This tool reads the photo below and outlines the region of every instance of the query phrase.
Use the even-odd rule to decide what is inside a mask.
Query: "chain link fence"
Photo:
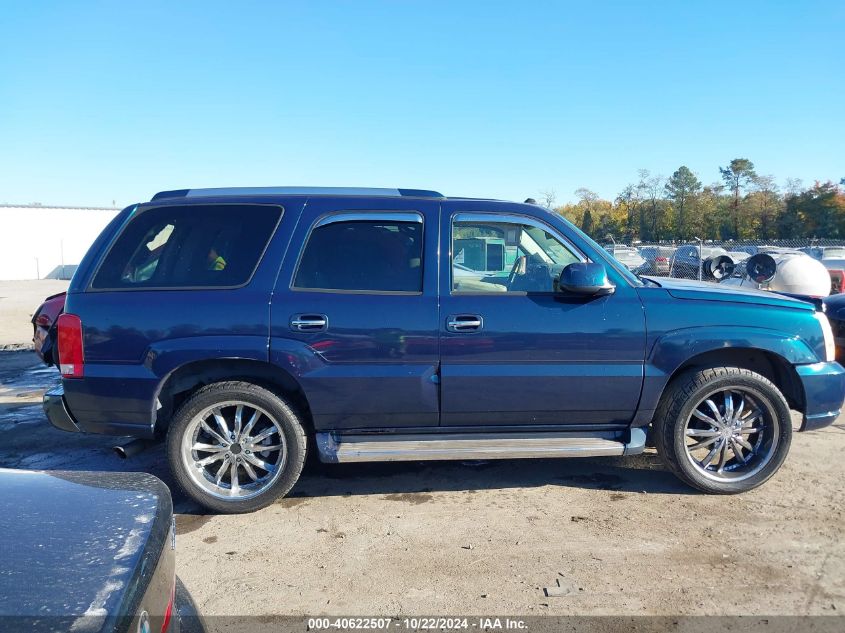
[[[603,246],[629,269],[638,274],[653,276],[718,281],[709,274],[706,264],[708,259],[726,255],[736,265],[734,274],[739,275],[744,268],[743,262],[757,253],[767,253],[774,256],[785,253],[800,253],[820,261],[832,275],[832,292],[841,292],[845,271],[845,240],[819,239],[788,240],[732,240],[724,241],[702,240],[683,242],[642,243],[638,242],[629,245],[619,242],[607,241]]]

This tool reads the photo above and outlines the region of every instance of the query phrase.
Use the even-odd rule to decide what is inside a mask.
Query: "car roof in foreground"
[[[5,544],[0,579],[0,618],[14,617],[39,618],[44,630],[51,630],[57,625],[73,623],[77,617],[87,630],[97,631],[108,628],[110,617],[117,615],[121,601],[141,565],[146,551],[160,551],[168,537],[173,504],[166,486],[154,476],[145,473],[47,472],[0,469],[0,540]]]

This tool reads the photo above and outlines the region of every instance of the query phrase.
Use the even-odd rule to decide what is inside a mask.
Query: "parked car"
[[[670,263],[675,253],[676,248],[672,246],[643,246],[639,251],[645,262],[636,270],[637,274],[664,276],[669,276],[671,269]]]
[[[830,294],[837,294],[842,293],[845,286],[845,257],[840,258],[826,258],[821,260],[821,262],[827,270],[831,280],[831,287]]]
[[[728,254],[726,249],[718,247],[701,247],[697,245],[684,245],[677,248],[670,263],[670,277],[693,279],[697,279],[705,277],[702,267],[702,261],[714,257]]]
[[[845,246],[809,246],[800,248],[799,250],[818,260],[831,259],[841,259],[845,258]]]
[[[605,247],[608,252],[627,268],[632,271],[641,268],[646,260],[640,254],[636,248],[622,245],[610,245]]]
[[[53,356],[55,336],[54,328],[58,315],[63,311],[66,293],[65,292],[47,297],[32,316],[33,334],[33,344],[35,352],[46,364],[51,365],[56,364]]]
[[[43,632],[64,631],[89,631],[94,633],[148,631],[171,633],[204,632],[204,624],[190,596],[175,574],[175,537],[171,498],[167,487],[154,476],[142,473],[48,472],[0,469],[0,541],[4,543],[0,576],[0,629],[11,631]]]
[[[791,443],[790,407],[803,413],[802,431],[822,427],[835,421],[845,397],[845,371],[834,359],[833,335],[825,316],[808,303],[771,293],[672,279],[640,279],[569,222],[534,205],[479,199],[450,198],[422,190],[316,190],[281,188],[170,191],[123,210],[93,243],[72,281],[56,331],[62,386],[44,395],[44,407],[53,425],[64,430],[166,439],[168,460],[176,481],[190,497],[217,513],[259,509],[288,492],[297,480],[309,449],[326,462],[341,462],[628,455],[642,452],[649,424],[659,452],[672,471],[689,484],[709,493],[737,493],[759,486],[780,468]]]
[[[839,363],[845,362],[845,294],[841,293],[832,294],[824,299],[825,312],[829,320],[833,332],[836,350],[836,357]]]

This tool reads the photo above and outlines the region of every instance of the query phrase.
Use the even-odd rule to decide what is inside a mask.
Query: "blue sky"
[[[760,173],[811,181],[845,177],[845,4],[841,2],[381,2],[147,2],[21,2],[4,4],[0,32],[0,201],[103,205],[148,199],[157,190],[187,187],[250,185],[399,186],[437,189],[446,194],[520,199],[553,188],[560,203],[574,198],[574,189],[585,186],[611,199],[644,168],[666,175],[685,163],[707,184],[718,180],[718,167],[737,157],[751,158]]]

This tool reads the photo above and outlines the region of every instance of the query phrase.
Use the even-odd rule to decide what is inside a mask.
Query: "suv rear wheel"
[[[785,398],[775,385],[761,375],[746,369],[734,367],[715,367],[690,372],[680,376],[668,387],[656,416],[654,426],[654,438],[659,453],[670,470],[689,485],[708,493],[721,494],[740,493],[757,487],[774,475],[785,459],[791,443],[792,431],[790,412]]]
[[[211,511],[222,513],[250,512],[266,506],[287,493],[299,478],[306,455],[306,439],[301,421],[292,407],[267,389],[247,382],[232,381],[211,384],[197,391],[179,409],[172,420],[167,437],[167,456],[176,481],[188,496]]]

